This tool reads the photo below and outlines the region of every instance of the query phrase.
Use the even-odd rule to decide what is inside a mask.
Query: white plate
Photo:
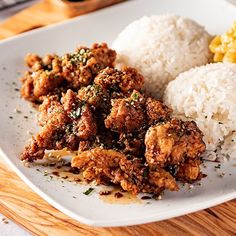
[[[73,50],[76,45],[81,44],[89,45],[95,42],[105,41],[110,43],[124,26],[135,19],[145,15],[164,13],[175,13],[192,18],[205,26],[212,34],[224,32],[236,18],[236,7],[222,0],[174,0],[148,0],[132,1],[74,19],[58,25],[41,29],[4,41],[0,42],[0,127],[1,135],[0,139],[1,153],[16,172],[31,188],[51,204],[66,214],[83,223],[96,226],[120,226],[138,224],[161,220],[185,214],[209,207],[227,201],[236,197],[236,160],[223,164],[219,173],[214,170],[215,163],[209,163],[204,172],[209,176],[202,181],[202,186],[196,186],[190,192],[187,188],[183,188],[177,193],[166,192],[163,200],[159,201],[150,200],[151,204],[139,204],[121,205],[104,203],[95,192],[88,196],[81,194],[89,187],[71,183],[63,183],[59,180],[48,181],[47,177],[33,168],[25,168],[19,160],[18,157],[29,137],[26,130],[36,130],[34,114],[30,114],[31,106],[19,98],[19,93],[13,89],[20,86],[17,77],[19,77],[18,72],[24,70],[23,58],[26,53],[31,52],[42,54],[53,52],[61,53]],[[20,109],[25,114],[14,114],[14,108]],[[217,177],[222,171],[226,172],[224,178]],[[29,116],[26,120],[23,115]],[[13,119],[8,118],[13,115]]]

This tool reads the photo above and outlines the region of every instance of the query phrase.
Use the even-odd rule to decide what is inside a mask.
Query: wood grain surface
[[[41,0],[40,2],[28,8],[23,10],[15,15],[5,20],[4,22],[0,23],[0,39],[4,39],[15,35],[24,32],[37,28],[58,22],[80,15],[97,10],[98,9],[103,8],[126,0],[88,0],[81,2],[72,2],[65,0]]]
[[[219,236],[217,235],[226,236],[236,235],[236,200],[234,200],[218,206],[191,214],[184,216],[164,221],[136,226],[108,228],[97,228],[81,224],[60,212],[45,201],[35,193],[23,182],[19,178],[7,165],[0,160],[0,212],[17,223],[22,226],[35,235],[64,236],[64,235],[105,236],[156,236],[160,235],[167,236],[171,235],[180,236],[190,235],[199,236],[212,236],[210,235]]]

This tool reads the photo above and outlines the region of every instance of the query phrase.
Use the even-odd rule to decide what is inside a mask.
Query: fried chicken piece
[[[92,48],[83,47],[79,47],[74,53],[70,54],[66,54],[62,59],[63,75],[69,83],[71,87],[78,89],[82,86],[86,86],[90,84],[95,76],[99,73],[98,72],[107,67],[113,67],[114,62],[116,57],[116,52],[108,48],[106,43],[100,44],[94,44]]]
[[[173,110],[160,101],[153,99],[149,97],[146,101],[146,108],[148,119],[148,123],[151,125],[161,121],[165,121],[170,119],[170,116]]]
[[[84,151],[92,149],[99,147],[101,148],[112,149],[119,149],[117,144],[118,140],[118,134],[113,132],[110,130],[101,128],[101,127],[98,122],[97,125],[97,132],[96,137],[92,140],[82,141],[80,142],[78,151]]]
[[[177,184],[174,179],[172,175],[163,169],[161,168],[156,168],[155,171],[151,170],[149,174],[149,182],[154,185],[158,186],[160,188],[168,189],[174,191],[178,190],[179,189]]]
[[[134,194],[138,194],[139,192],[154,193],[159,193],[165,188],[174,191],[179,189],[173,177],[167,172],[163,169],[159,169],[155,171],[149,171],[148,167],[142,163],[142,160],[138,158],[132,157],[128,160],[127,156],[120,152],[113,150],[108,150],[100,148],[96,148],[88,151],[81,152],[76,156],[72,158],[72,167],[76,167],[83,171],[83,175],[86,180],[90,182],[95,180],[98,184],[108,184],[110,183],[119,184],[124,190],[132,192]]]
[[[186,162],[180,165],[178,171],[176,175],[176,179],[177,178],[183,182],[187,182],[191,183],[197,180],[200,180],[203,176],[200,169],[201,160],[197,159],[193,159],[195,160],[189,160]]]
[[[42,127],[40,131],[36,136],[32,138],[31,142],[25,149],[21,155],[21,159],[31,161],[43,158],[45,150],[59,149],[67,148],[70,150],[77,150],[79,146],[79,142],[93,139],[95,137],[97,129],[96,125],[96,121],[88,104],[84,104],[78,99],[77,94],[69,90],[68,90],[61,100],[61,103],[56,96],[47,97],[39,108],[41,112],[39,119],[39,123]]]
[[[99,108],[107,110],[110,106],[110,100],[108,92],[99,85],[93,84],[94,85],[89,85],[86,87],[82,87],[78,92],[78,96],[80,99],[80,100],[84,101],[90,105],[90,106],[94,106],[95,108]]]
[[[25,57],[25,62],[28,67],[31,68],[37,63],[39,63],[40,66],[42,62],[42,58],[40,57],[36,54],[32,53],[28,53]]]
[[[119,135],[118,146],[119,144],[119,149],[122,150],[123,153],[136,156],[138,157],[142,157],[144,156],[145,148],[144,142],[143,142],[145,134],[145,131],[139,131],[141,132],[137,134],[135,133],[122,133]]]
[[[96,148],[86,151],[77,153],[79,155],[72,158],[71,166],[74,167],[84,170],[83,175],[86,180],[90,182],[91,181],[96,180],[98,184],[101,183],[106,184],[108,179],[112,178],[111,168],[117,168],[120,160],[124,155],[122,153],[112,150],[107,150],[100,148]]]
[[[112,67],[116,57],[116,53],[107,47],[107,44],[104,43],[100,45],[94,44],[92,48],[80,47],[70,54],[65,54],[64,56],[60,57],[56,55],[48,55],[42,58],[34,54],[28,54],[26,58],[26,64],[32,69],[26,72],[24,76],[20,79],[22,83],[21,94],[23,98],[33,102],[42,102],[44,96],[49,95],[58,94],[62,91],[69,88],[77,91],[80,87],[89,85],[97,74],[101,70],[107,67]]]
[[[90,150],[93,146],[93,142],[92,142],[88,140],[86,141],[80,141],[78,151],[80,152]]]
[[[133,91],[134,90],[140,91],[142,88],[144,84],[144,77],[140,74],[138,73],[136,69],[128,67],[124,67],[120,70],[119,70],[112,68],[108,68],[107,66],[107,68],[99,72],[94,81],[94,83],[103,87],[104,89],[114,91],[119,91],[125,94],[127,94]]]
[[[164,169],[160,168],[155,170],[149,170],[146,165],[143,164],[141,159],[139,158],[131,158],[133,159],[122,158],[119,163],[121,170],[125,172],[125,176],[128,175],[130,179],[120,179],[115,176],[118,184],[119,182],[121,186],[124,190],[134,192],[132,193],[136,194],[140,192],[151,193],[156,193],[156,194],[160,193],[161,188],[162,189],[168,189],[172,191],[176,191],[178,190],[178,186],[174,178],[167,172]],[[132,181],[129,180],[131,179]]]
[[[191,122],[187,121],[185,122],[177,119],[173,119],[165,123],[160,124],[150,127],[146,134],[145,139],[146,150],[145,155],[147,161],[150,167],[170,165],[183,163],[187,159],[194,159],[200,156],[205,150],[205,144],[202,139],[203,135],[197,126],[195,122],[191,121]]]
[[[50,95],[53,90],[53,94],[58,94],[65,89],[59,87],[65,84],[64,78],[61,73],[62,72],[61,67],[61,61],[59,57],[55,55],[48,55],[42,58],[34,54],[28,54],[26,58],[26,62],[33,71],[26,71],[23,77],[20,79],[22,83],[21,92],[21,96],[26,99],[32,102],[38,102],[42,101],[41,96]]]
[[[145,123],[146,115],[144,109],[145,99],[139,92],[134,90],[130,97],[129,98],[117,99],[112,100],[112,107],[111,112],[105,120],[105,124],[106,128],[119,132],[130,132],[139,130]]]

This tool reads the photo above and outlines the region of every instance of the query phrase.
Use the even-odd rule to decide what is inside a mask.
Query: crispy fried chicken
[[[92,48],[82,47],[77,48],[75,52],[61,56],[53,55],[47,55],[42,58],[35,54],[28,54],[26,57],[26,64],[29,66],[30,70],[25,72],[25,75],[21,79],[22,85],[21,92],[21,96],[27,100],[40,103],[43,101],[44,96],[49,95],[59,95],[69,89],[76,91],[83,86],[86,86],[90,84],[98,73],[100,71],[107,67],[113,67],[116,56],[116,54],[114,50],[109,49],[105,43],[101,44],[94,44]]]
[[[113,68],[116,53],[104,44],[95,44],[92,49],[81,47],[71,54],[67,54],[62,57],[55,55],[49,55],[43,58],[33,54],[28,55],[27,63],[31,70],[26,73],[22,80],[23,85],[21,91],[22,96],[30,101],[42,103],[39,107],[38,123],[41,127],[40,132],[32,138],[31,143],[26,147],[21,155],[22,160],[33,161],[44,157],[45,150],[59,149],[78,150],[78,155],[72,158],[72,166],[80,169],[88,182],[95,181],[99,184],[112,184],[119,185],[125,190],[137,194],[141,192],[159,194],[165,189],[173,191],[178,190],[177,180],[191,183],[201,179],[203,175],[200,169],[201,155],[205,150],[202,133],[194,121],[184,121],[172,117],[172,110],[162,102],[149,97],[142,93],[144,78],[135,69],[126,67],[119,70]]]

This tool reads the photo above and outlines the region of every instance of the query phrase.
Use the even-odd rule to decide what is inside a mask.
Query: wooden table
[[[60,212],[51,206],[35,193],[23,182],[19,178],[0,158],[0,212],[8,217],[31,232],[35,235],[53,235],[61,236],[68,235],[72,236],[76,235],[119,236],[136,236],[169,235],[181,236],[188,235],[202,236],[219,235],[225,236],[230,235],[236,235],[236,200],[234,200],[218,206],[191,214],[169,220],[143,225],[127,227],[105,228],[96,228],[83,225]],[[0,35],[4,32],[0,31]]]
[[[100,236],[154,236],[161,235],[170,236],[174,235],[176,236],[195,235],[203,236],[220,235],[225,236],[236,235],[236,200],[231,201],[212,208],[169,220],[142,225],[126,227],[106,228],[97,228],[83,225],[60,212],[50,205],[35,193],[5,164],[0,160],[0,212],[10,219],[14,221],[35,235],[65,236],[66,235],[72,236],[76,235],[91,236],[95,235]]]

